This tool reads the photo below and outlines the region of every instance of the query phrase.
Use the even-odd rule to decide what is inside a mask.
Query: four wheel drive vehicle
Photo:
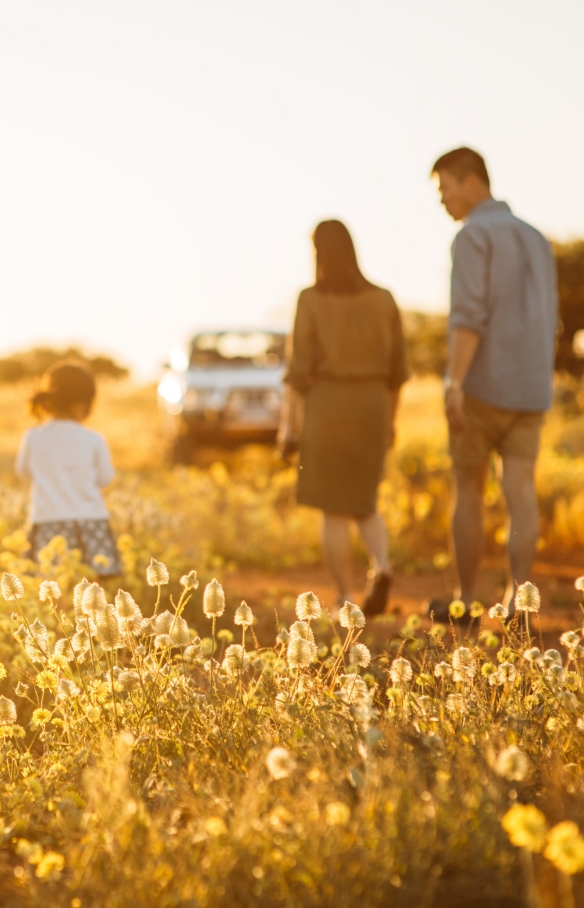
[[[245,329],[201,332],[193,337],[188,355],[188,365],[183,369],[165,368],[158,386],[159,403],[173,425],[174,445],[174,461],[189,463],[197,445],[234,446],[241,443],[257,442],[274,443],[277,434],[282,398],[282,384],[286,335],[282,331]]]

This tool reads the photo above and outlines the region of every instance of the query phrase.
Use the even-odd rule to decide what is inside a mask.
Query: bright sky
[[[0,167],[2,172],[0,219],[1,354],[38,343],[80,342],[92,351],[108,351],[150,378],[171,350],[201,326],[270,322],[292,311],[298,289],[312,282],[311,230],[321,218],[340,216],[352,230],[367,277],[390,288],[403,307],[437,310],[447,306],[450,241],[456,229],[439,206],[428,172],[436,155],[464,143],[485,153],[497,195],[551,237],[584,236],[584,2],[578,0],[277,0],[0,0]]]

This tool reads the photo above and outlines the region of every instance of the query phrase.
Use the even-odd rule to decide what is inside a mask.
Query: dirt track
[[[280,619],[287,624],[293,619],[293,600],[301,592],[313,589],[328,610],[334,607],[335,593],[326,568],[319,565],[292,568],[275,573],[249,569],[237,571],[224,579],[228,593],[245,599],[257,615],[263,617],[262,625],[271,624],[269,616],[275,608]],[[574,587],[574,579],[584,573],[584,566],[537,564],[533,579],[540,589],[542,597],[542,607],[539,619],[532,621],[532,632],[537,639],[541,628],[546,646],[558,647],[558,637],[565,630],[581,624],[580,594]],[[392,595],[386,616],[368,623],[368,632],[375,630],[375,636],[386,637],[396,633],[408,615],[416,613],[425,618],[427,602],[432,597],[450,597],[451,587],[448,575],[437,572],[408,575],[402,572],[396,572]],[[504,585],[505,568],[503,562],[487,563],[482,573],[479,594],[480,601],[489,606],[500,600]],[[366,580],[364,568],[355,568],[354,600],[360,605]],[[500,630],[499,622],[486,618],[485,626]]]

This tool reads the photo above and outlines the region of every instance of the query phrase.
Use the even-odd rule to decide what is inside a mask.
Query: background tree
[[[129,370],[117,363],[110,357],[102,355],[88,355],[75,347],[70,347],[63,350],[56,350],[52,348],[36,347],[30,350],[14,354],[6,358],[0,360],[0,384],[8,384],[40,377],[45,371],[58,361],[64,359],[75,359],[87,365],[96,377],[106,377],[114,379],[121,379],[129,376]]]

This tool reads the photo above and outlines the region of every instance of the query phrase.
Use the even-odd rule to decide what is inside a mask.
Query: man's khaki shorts
[[[491,451],[495,450],[502,456],[513,456],[535,460],[538,454],[541,430],[544,417],[543,413],[519,412],[501,409],[469,395],[465,395],[464,410],[467,422],[466,428],[461,431],[450,431],[450,452],[454,465],[473,467],[483,466],[488,461]]]

